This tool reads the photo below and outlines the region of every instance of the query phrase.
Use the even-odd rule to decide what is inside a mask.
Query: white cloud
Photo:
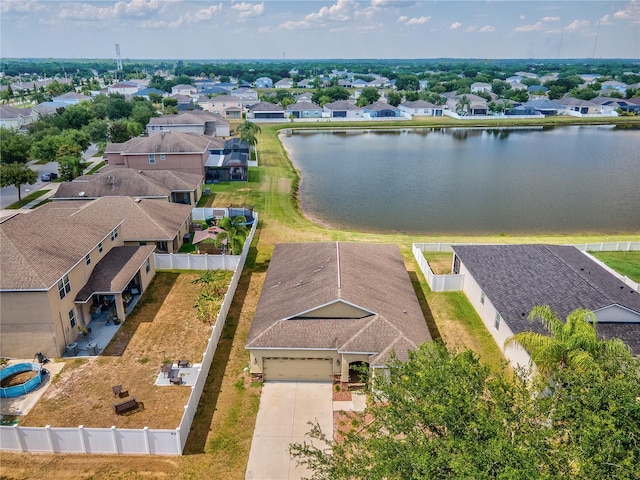
[[[590,22],[586,20],[575,20],[565,27],[566,30],[577,30],[582,29],[586,27],[590,24]]]
[[[414,17],[410,18],[406,16],[400,16],[397,21],[407,26],[414,25],[422,25],[429,21],[432,18],[429,16]]]
[[[150,13],[161,9],[163,5],[161,1],[157,0],[130,0],[129,2],[123,1],[116,2],[110,6],[100,7],[95,5],[84,3],[67,3],[65,7],[59,12],[58,18],[62,19],[81,20],[100,20],[134,18],[141,18],[146,16]]]
[[[558,17],[543,17],[542,19],[534,24],[522,25],[514,28],[514,32],[527,32],[540,31],[547,28],[545,24],[559,21],[561,19]]]
[[[202,9],[198,10],[195,14],[188,14],[185,16],[185,20],[191,23],[205,21],[209,20],[222,10],[222,3],[217,5],[212,5],[207,8]]]
[[[328,7],[323,7],[316,12],[309,13],[301,20],[291,20],[284,22],[279,25],[280,29],[290,30],[297,29],[305,29],[316,25],[325,26],[338,22],[346,22],[351,20],[357,7],[354,0],[337,0],[336,3]]]
[[[254,4],[243,2],[239,3],[233,3],[231,8],[239,11],[239,18],[246,18],[259,16],[264,13],[264,2],[258,4]]]
[[[490,33],[495,31],[495,27],[488,25],[482,27],[474,26],[470,26],[465,29],[465,32],[475,33],[473,32],[481,33]]]
[[[613,23],[611,15],[607,14],[601,18],[597,21],[602,25],[612,25]]]
[[[464,24],[461,22],[457,22],[457,21],[453,23],[449,26],[449,29],[454,30],[458,29]]]
[[[633,25],[640,25],[640,2],[637,0],[632,0],[626,8],[616,11],[613,16],[617,20],[629,21]]]
[[[525,20],[526,16],[525,18],[525,15],[520,15],[519,19],[521,20]]]
[[[34,0],[3,0],[0,3],[0,10],[3,14],[7,14],[13,11],[23,13],[33,13],[42,10],[46,8],[42,3]]]

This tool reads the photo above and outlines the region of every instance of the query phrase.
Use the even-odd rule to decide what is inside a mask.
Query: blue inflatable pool
[[[36,370],[37,374],[26,382],[22,384],[5,387],[0,387],[0,398],[11,398],[20,396],[30,392],[37,388],[42,383],[43,370],[39,365],[31,363],[19,363],[0,370],[0,382],[12,376],[22,373]]]

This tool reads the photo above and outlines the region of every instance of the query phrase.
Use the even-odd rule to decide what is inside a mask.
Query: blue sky
[[[465,58],[640,58],[640,0],[587,1],[581,0],[440,1],[354,0],[239,1],[135,0],[113,1],[0,0],[0,53],[1,57],[115,58],[114,44],[119,42],[123,58],[216,59],[435,58],[442,57]]]

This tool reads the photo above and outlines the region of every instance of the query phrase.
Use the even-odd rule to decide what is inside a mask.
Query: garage
[[[332,381],[333,375],[332,358],[263,358],[263,380],[268,381]]]

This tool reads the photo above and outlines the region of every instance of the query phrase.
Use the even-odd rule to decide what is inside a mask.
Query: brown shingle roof
[[[77,217],[69,216],[75,210],[68,210],[55,212],[41,207],[28,213],[14,216],[0,224],[0,290],[45,290],[50,288],[66,273],[88,253],[107,237],[110,232],[123,220],[115,218],[103,218],[89,216]]]
[[[406,358],[406,350],[431,339],[419,304],[397,246],[389,245],[322,242],[310,243],[276,244],[248,338],[247,348],[316,348],[335,349],[342,352],[364,352],[372,354],[372,365],[382,366],[391,345],[398,345],[397,353],[400,358]],[[335,302],[342,302],[355,308],[353,318],[319,318],[312,312]]]
[[[107,293],[118,293],[123,291],[134,276],[142,267],[151,254],[155,251],[155,246],[124,246],[112,248],[95,266],[86,284],[77,294],[75,301],[84,303],[89,300],[94,293],[106,294]]]
[[[188,205],[173,203],[169,203],[159,200],[143,199],[137,202],[133,197],[115,196],[113,197],[104,197],[88,202],[66,201],[53,202],[40,207],[52,212],[57,208],[65,210],[76,209],[71,217],[92,217],[100,219],[108,223],[115,221],[123,221],[121,231],[124,241],[169,241],[174,239],[178,233],[181,226],[190,218],[192,207]]]

